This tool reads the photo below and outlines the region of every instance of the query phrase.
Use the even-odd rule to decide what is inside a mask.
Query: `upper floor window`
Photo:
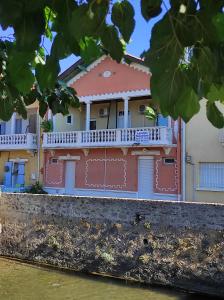
[[[70,124],[70,126],[73,122],[73,118],[72,115],[67,115],[66,118],[66,124]]]
[[[6,133],[6,122],[0,122],[0,135],[5,135]]]
[[[168,127],[169,125],[169,121],[168,117],[163,117],[163,115],[162,114],[158,114],[157,119],[157,126],[164,126]]]
[[[96,120],[90,120],[90,130],[96,130]]]
[[[17,134],[21,134],[22,132],[22,119],[16,119],[15,132]]]
[[[199,188],[211,190],[215,189],[220,190],[224,190],[224,163],[207,163],[202,162],[204,163],[199,163]]]

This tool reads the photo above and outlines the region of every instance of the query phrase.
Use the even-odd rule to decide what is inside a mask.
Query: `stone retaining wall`
[[[41,263],[47,263],[58,267],[69,268],[84,272],[94,272],[123,278],[129,280],[136,280],[151,284],[165,285],[220,296],[224,296],[224,205],[214,204],[199,204],[187,203],[100,198],[94,198],[48,195],[12,194],[2,194],[0,198],[0,255],[9,256]]]

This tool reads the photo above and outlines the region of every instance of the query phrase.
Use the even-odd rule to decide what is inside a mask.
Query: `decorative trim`
[[[35,155],[37,152],[37,150],[27,150],[27,152],[26,150],[27,154],[31,155],[31,157],[35,157]]]
[[[69,154],[65,155],[67,156],[59,156],[58,159],[61,160],[65,161],[70,160],[80,160],[80,156],[72,156]]]
[[[145,148],[141,151],[133,151],[132,150],[131,155],[154,155],[152,156],[156,155],[160,155],[160,151],[156,151],[148,150]]]
[[[49,178],[49,162],[46,163],[45,172],[45,182],[50,185],[59,185],[63,183],[63,178],[64,164],[62,162],[57,164],[57,175],[58,173],[57,181],[53,181],[50,179]],[[58,188],[56,187],[51,187],[56,189]]]
[[[55,150],[49,150],[51,156],[55,156]]]
[[[128,150],[128,148],[122,147],[121,150],[124,156],[127,156]]]
[[[129,66],[135,69],[136,70],[143,72],[149,75],[153,75],[152,74],[147,67],[140,64],[134,63],[132,62],[130,65],[126,64]]]
[[[149,89],[141,89],[139,90],[135,90],[123,91],[112,93],[98,94],[94,95],[82,96],[78,97],[80,101],[80,102],[93,101],[100,101],[98,100],[107,101],[109,98],[110,100],[114,99],[118,99],[128,97],[135,97],[146,96],[150,96],[151,94],[151,90]]]
[[[18,163],[21,162],[25,162],[23,163],[30,161],[27,159],[23,159],[18,158],[14,159],[9,159],[10,162]]]
[[[84,148],[82,150],[84,154],[84,155],[86,158],[89,154],[90,149]]]
[[[111,77],[113,73],[109,70],[105,70],[102,74],[102,77],[107,78]]]
[[[82,71],[79,73],[74,77],[67,82],[67,85],[70,86],[72,85],[78,80],[86,74],[91,70],[93,69],[105,59],[108,56],[104,55],[102,56],[87,67],[86,70]]]
[[[127,160],[123,159],[115,158],[117,159],[90,159],[86,160],[85,175],[85,185],[90,187],[103,188],[108,188],[106,187],[113,188],[118,188],[122,189],[122,188],[126,187],[127,183]],[[112,185],[110,184],[105,184],[105,181],[104,184],[94,184],[88,183],[89,161],[90,162],[104,162],[106,166],[106,163],[108,161],[119,162],[123,162],[124,165],[123,170],[124,171],[123,176],[123,184]],[[105,170],[104,171],[105,173]]]
[[[174,186],[173,188],[169,188],[161,187],[159,185],[159,163],[162,162],[162,158],[158,159],[157,158],[155,165],[156,165],[155,168],[155,186],[158,191],[163,192],[174,192],[178,190],[178,174],[177,161],[175,158],[175,165],[174,163],[175,173],[174,179],[175,181]]]
[[[169,155],[172,149],[171,147],[165,147],[163,148],[165,155]]]

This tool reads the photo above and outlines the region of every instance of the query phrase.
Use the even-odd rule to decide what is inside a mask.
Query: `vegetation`
[[[43,190],[43,189],[42,185],[38,182],[37,182],[31,186],[26,192],[32,194],[47,194],[47,192]]]
[[[19,0],[0,0],[0,23],[3,30],[12,28],[14,32],[13,36],[0,37],[0,99],[1,103],[0,118],[7,121],[15,109],[25,118],[26,114],[25,105],[31,104],[37,99],[40,105],[40,113],[43,117],[49,105],[55,115],[57,111],[66,114],[70,105],[74,106],[78,105],[78,100],[73,89],[67,87],[56,80],[60,71],[59,61],[71,54],[82,57],[87,66],[94,59],[104,53],[108,54],[119,63],[123,58],[126,44],[130,39],[135,26],[135,10],[129,1],[91,0],[82,1],[68,0]],[[180,115],[186,122],[199,111],[199,102],[203,97],[207,99],[207,116],[213,125],[220,128],[224,126],[224,118],[217,106],[217,101],[223,106],[224,98],[224,25],[223,0],[141,0],[142,15],[148,21],[160,15],[165,9],[165,14],[153,27],[149,50],[143,54],[146,63],[150,68],[153,75],[151,82],[152,97],[158,104],[164,116],[170,115],[175,119]],[[53,43],[49,54],[44,47],[44,39],[50,39]]]
[[[53,130],[53,124],[52,120],[43,120],[41,124],[41,128],[42,128],[44,132],[52,132]]]

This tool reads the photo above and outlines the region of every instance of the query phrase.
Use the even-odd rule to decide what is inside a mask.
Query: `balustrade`
[[[16,134],[4,135],[0,135],[0,148],[1,150],[14,149],[35,149],[37,145],[37,138],[35,134],[27,133],[29,134]]]
[[[146,127],[144,128],[138,128],[116,129],[91,130],[87,131],[60,132],[44,133],[43,147],[46,148],[68,147],[97,146],[127,146],[144,145],[148,146],[153,145],[168,145],[172,144],[172,129],[167,127]]]

